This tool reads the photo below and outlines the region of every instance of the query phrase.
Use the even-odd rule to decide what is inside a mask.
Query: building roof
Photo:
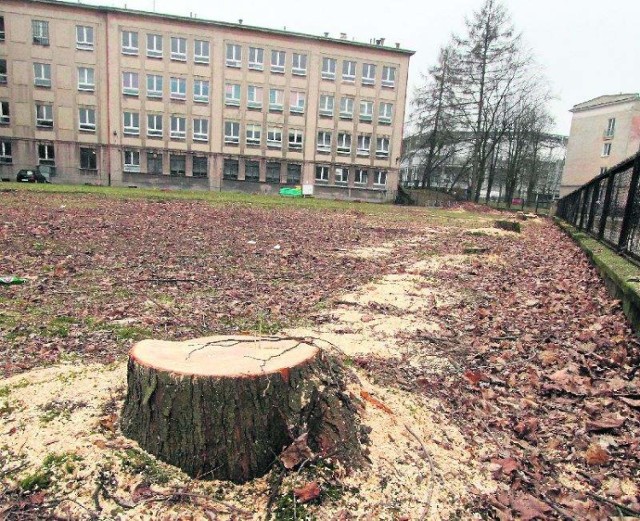
[[[327,36],[319,36],[291,31],[234,23],[167,14],[108,6],[91,5],[57,0],[25,0],[29,3],[55,5],[92,10],[107,13],[109,12],[169,20],[197,25],[204,25],[222,28],[230,28],[283,36],[289,36],[303,39],[378,50],[408,55],[414,55],[415,51],[401,48],[362,42],[358,42],[344,38],[334,38]]]
[[[575,105],[570,112],[574,112],[591,109],[599,107],[632,101],[640,101],[640,94],[636,93],[619,93],[621,94],[603,95],[595,98]]]

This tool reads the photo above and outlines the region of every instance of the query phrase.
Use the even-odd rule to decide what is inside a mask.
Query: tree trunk
[[[192,477],[244,482],[267,472],[279,454],[299,436],[307,432],[309,447],[315,452],[333,455],[352,466],[358,466],[362,461],[358,436],[358,417],[345,392],[342,369],[338,362],[304,339],[243,337],[211,337],[182,342],[141,341],[131,349],[128,366],[128,389],[121,421],[122,432],[139,443],[142,448],[162,460],[180,468]]]

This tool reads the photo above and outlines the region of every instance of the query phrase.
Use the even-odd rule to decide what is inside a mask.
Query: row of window
[[[292,52],[288,61],[286,50],[270,50],[269,69],[271,73],[285,74],[288,62],[292,75],[307,76],[307,54]],[[342,81],[355,84],[358,74],[363,86],[374,86],[377,78],[377,64],[367,63],[360,64],[352,60],[342,60],[341,73]],[[169,56],[171,60],[186,62],[189,54],[189,43],[188,38],[173,36],[169,38]],[[93,51],[95,46],[95,35],[93,26],[76,25],[76,49],[86,51]],[[162,35],[148,33],[146,37],[146,57],[161,60],[164,56],[165,43]],[[194,64],[210,64],[211,48],[209,40],[194,39],[191,47]],[[123,55],[137,56],[140,52],[138,31],[121,31],[121,51]],[[32,42],[37,45],[50,46],[49,22],[44,20],[32,20]],[[265,49],[251,46],[248,50],[248,58],[247,65],[249,69],[261,71],[265,69]],[[226,43],[226,62],[227,67],[241,67],[243,60],[243,48],[240,44]],[[321,72],[322,79],[334,81],[337,77],[338,59],[323,56]],[[389,88],[395,87],[396,75],[396,67],[384,65],[381,70],[381,86]],[[0,41],[4,41],[5,34],[4,25],[4,17],[0,17]]]
[[[372,63],[364,63],[360,64],[352,60],[342,60],[341,78],[344,83],[355,83],[358,75],[363,86],[374,86],[377,79],[377,65]],[[243,66],[243,48],[240,44],[226,43],[226,58],[225,62],[228,67],[239,68]],[[248,69],[261,71],[265,68],[264,49],[256,47],[249,47],[247,65]],[[286,51],[271,50],[270,72],[284,74],[286,69],[287,57]],[[321,78],[330,81],[336,80],[338,59],[323,56],[321,68]],[[292,75],[307,76],[307,54],[291,53],[291,71]],[[384,65],[381,70],[381,86],[389,88],[395,87],[396,75],[396,67]]]
[[[54,128],[53,105],[45,103],[35,103],[36,126],[40,128]],[[78,107],[78,127],[82,132],[96,132],[96,110],[92,107]],[[146,114],[147,121],[146,134],[148,138],[164,138],[164,114]],[[187,139],[187,117],[179,115],[170,115],[169,120],[169,136],[173,139]],[[126,111],[123,114],[123,135],[128,136],[140,136],[140,112]],[[193,141],[209,142],[209,118],[191,118],[192,137]],[[245,144],[252,146],[261,146],[263,133],[262,125],[255,123],[245,123]],[[331,153],[333,148],[333,130],[320,130],[317,134],[316,151],[322,153]],[[224,140],[226,144],[236,145],[240,143],[240,122],[224,121]],[[352,135],[347,132],[336,132],[336,153],[340,155],[350,155],[352,150]],[[283,148],[283,128],[271,125],[266,132],[266,145],[272,148]],[[356,138],[356,155],[366,157],[371,154],[372,136],[368,134],[359,134]],[[293,150],[302,150],[304,139],[304,132],[300,129],[290,129],[288,135],[288,149]],[[378,136],[376,140],[375,157],[388,159],[390,139],[386,136]],[[9,103],[3,100],[0,104],[0,124],[10,124]]]
[[[40,143],[37,145],[38,155],[38,161],[40,165],[44,165],[55,166],[54,144],[49,143]],[[8,140],[0,141],[0,164],[11,164],[13,160],[12,153],[12,143]]]
[[[249,146],[261,146],[263,137],[262,125],[255,123],[245,123],[245,143]],[[238,145],[240,141],[240,122],[225,121],[224,128],[224,143],[228,145]],[[317,133],[316,151],[320,153],[331,153],[333,148],[333,131],[327,130],[322,130]],[[278,149],[282,148],[283,132],[282,128],[274,126],[269,126],[266,133],[266,147]],[[336,151],[337,155],[350,155],[352,151],[352,135],[347,132],[337,132]],[[370,155],[373,138],[368,134],[359,134],[356,139],[356,152],[358,156],[366,157]],[[384,159],[389,157],[390,138],[386,136],[380,136],[375,139],[376,146],[375,151],[376,158]],[[289,130],[289,149],[302,150],[304,136],[302,130],[293,129]]]
[[[328,184],[345,185],[349,183],[351,176],[355,185],[369,185],[369,174],[373,172],[373,186],[382,187],[387,184],[387,172],[383,170],[371,170],[364,168],[332,167],[328,165],[315,165],[315,179],[318,184]],[[146,154],[146,174],[159,175],[164,174],[164,154],[153,151]],[[130,173],[141,172],[140,160],[141,154],[139,150],[125,149],[123,155],[123,170]],[[80,169],[97,171],[97,150],[92,147],[80,147]],[[173,176],[184,176],[186,172],[186,155],[179,153],[169,153],[169,174]],[[208,174],[208,157],[193,155],[191,159],[191,171],[193,177],[205,178]],[[54,144],[40,143],[38,147],[39,164],[55,166]],[[281,183],[282,178],[281,162],[267,160],[265,182]],[[239,176],[239,161],[231,159],[224,159],[223,179],[237,180]],[[244,179],[248,181],[260,181],[260,162],[246,159]],[[286,169],[286,183],[291,184],[299,184],[301,179],[301,165],[289,162]],[[0,163],[12,164],[12,150],[10,141],[0,141]]]
[[[169,56],[171,60],[176,61],[186,62],[189,52],[187,38],[181,37],[170,37]],[[164,36],[157,34],[146,34],[146,57],[156,59],[163,59],[164,55]],[[123,55],[135,56],[139,56],[139,47],[138,32],[132,31],[122,31],[121,44],[121,51]],[[193,63],[207,65],[210,63],[210,42],[206,40],[194,39],[192,47]]]

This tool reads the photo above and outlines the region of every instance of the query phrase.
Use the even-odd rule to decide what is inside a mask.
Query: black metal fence
[[[556,215],[615,249],[640,261],[640,152],[595,178],[577,190],[559,200]]]

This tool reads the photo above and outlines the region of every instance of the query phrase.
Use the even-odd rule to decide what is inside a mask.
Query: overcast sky
[[[543,68],[557,97],[552,107],[558,133],[568,134],[571,116],[568,111],[574,104],[605,94],[624,92],[640,92],[640,0],[504,0],[515,25]],[[193,11],[200,18],[234,22],[241,18],[248,24],[320,35],[326,31],[337,37],[342,31],[359,41],[367,42],[374,37],[385,37],[388,43],[400,42],[402,47],[417,51],[411,61],[409,97],[421,76],[436,60],[439,47],[446,43],[452,33],[463,31],[465,17],[480,6],[484,0],[325,0],[312,2],[303,0],[232,0],[155,0],[156,11],[187,16]],[[82,0],[89,3],[152,11],[153,0]]]

